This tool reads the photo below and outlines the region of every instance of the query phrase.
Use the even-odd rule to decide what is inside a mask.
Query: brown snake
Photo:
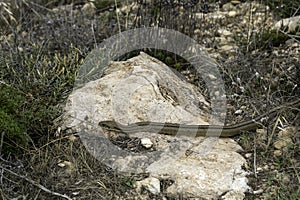
[[[266,117],[272,117],[276,115],[279,111],[285,108],[292,107],[296,107],[300,105],[300,99],[294,101],[272,109],[268,112],[257,117],[251,120],[243,122],[233,125],[224,126],[216,125],[188,125],[172,123],[147,122],[139,122],[127,125],[123,125],[119,123],[112,120],[108,121],[103,121],[99,122],[99,126],[107,130],[124,133],[127,134],[141,132],[150,132],[168,135],[175,135],[180,132],[185,134],[183,135],[192,135],[196,133],[196,136],[224,137],[230,137],[235,136],[239,134],[243,131],[253,130],[260,126],[260,120]]]

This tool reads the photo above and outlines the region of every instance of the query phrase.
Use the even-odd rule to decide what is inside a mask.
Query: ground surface
[[[116,6],[109,1],[102,4],[96,0],[96,11],[83,9],[85,1],[74,1],[73,6],[68,6],[70,2],[36,0],[9,4],[5,1],[0,1],[0,81],[1,91],[0,112],[1,153],[0,166],[0,198],[5,199],[66,199],[66,195],[74,199],[161,199],[165,196],[164,191],[169,182],[165,181],[162,185],[162,194],[155,196],[144,190],[139,193],[135,191],[133,184],[147,175],[120,175],[103,165],[89,154],[79,139],[71,133],[57,131],[59,124],[56,119],[61,115],[63,105],[72,88],[78,68],[90,51],[105,39],[123,30],[139,27],[156,25],[177,30],[195,39],[206,48],[211,55],[220,64],[220,68],[226,87],[228,110],[226,124],[233,124],[263,113],[273,107],[299,98],[300,69],[299,50],[299,37],[293,33],[279,35],[269,31],[277,18],[298,15],[297,6],[300,1],[292,1],[284,6],[270,4],[270,9],[254,3],[217,3],[192,5],[194,1],[187,1],[181,5],[158,1],[154,4],[119,5],[120,12],[116,12]],[[243,155],[247,158],[248,164],[244,167],[249,173],[249,184],[253,190],[246,194],[246,199],[298,199],[300,195],[300,132],[296,131],[284,139],[279,132],[280,128],[289,125],[299,126],[299,106],[287,111],[279,113],[277,117],[271,120],[268,131],[260,134],[246,133],[234,138],[244,149]],[[197,77],[190,66],[181,59],[168,52],[148,50],[149,54],[155,55],[170,66],[180,71],[192,82],[200,87],[209,100],[208,91],[201,77]],[[20,137],[13,134],[24,132],[31,137],[27,145],[16,142]],[[218,10],[225,13],[225,17],[199,18],[195,14],[200,12],[218,16],[223,14],[214,14]],[[128,140],[116,141],[126,147],[140,143]],[[278,147],[278,140],[289,140]],[[225,29],[232,33],[227,35],[220,29]],[[133,52],[122,59],[138,54]],[[235,114],[236,110],[241,110],[242,114]],[[13,146],[20,146],[19,150],[15,150]],[[237,11],[235,15],[231,12],[229,17],[229,11]],[[180,194],[173,199],[181,199]]]

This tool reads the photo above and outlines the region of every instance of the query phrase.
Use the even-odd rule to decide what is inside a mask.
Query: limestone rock
[[[282,30],[288,33],[296,31],[298,31],[299,33],[300,29],[300,16],[296,16],[294,17],[286,18],[279,21],[274,25],[274,29],[277,30]]]
[[[141,181],[137,181],[135,185],[136,185],[137,190],[140,191],[142,187],[143,187],[153,194],[155,195],[160,193],[160,180],[156,178],[152,177],[149,177]]]
[[[102,78],[90,82],[73,92],[69,97],[66,107],[64,127],[71,128],[77,132],[85,146],[95,158],[121,173],[148,173],[152,177],[159,179],[166,179],[175,181],[166,190],[167,194],[171,196],[181,195],[185,198],[194,197],[212,199],[217,199],[222,194],[232,191],[243,194],[248,188],[246,174],[242,167],[246,160],[236,151],[241,151],[241,147],[233,140],[228,138],[224,139],[214,138],[185,136],[179,134],[175,137],[154,133],[142,132],[128,135],[132,137],[141,138],[149,138],[155,145],[155,151],[135,153],[124,150],[112,144],[109,138],[110,133],[98,127],[98,122],[113,119],[123,124],[134,123],[140,121],[170,122],[188,124],[210,124],[209,105],[195,86],[189,83],[185,79],[158,60],[142,52],[140,55],[123,62],[113,62],[104,72]],[[159,192],[158,187],[148,187],[153,193]],[[206,60],[211,63],[214,61]]]
[[[146,148],[147,148],[147,149],[152,147],[153,145],[152,141],[148,138],[142,138],[141,141],[141,145]]]
[[[245,194],[241,192],[231,191],[228,192],[224,195],[222,196],[222,200],[243,200],[245,198]]]

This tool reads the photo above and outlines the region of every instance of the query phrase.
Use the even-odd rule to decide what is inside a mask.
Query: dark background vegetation
[[[55,121],[63,112],[63,104],[72,90],[78,69],[90,51],[95,48],[105,39],[122,31],[139,27],[152,26],[159,22],[159,27],[170,28],[181,32],[200,41],[205,40],[205,35],[201,33],[195,38],[194,31],[198,28],[203,29],[208,28],[213,30],[217,25],[216,21],[201,26],[193,17],[193,13],[200,11],[206,13],[212,12],[230,1],[176,1],[168,0],[138,1],[138,12],[134,13],[136,20],[132,20],[127,16],[122,16],[118,19],[115,13],[116,5],[112,0],[95,0],[96,11],[94,15],[83,13],[72,14],[70,10],[64,10],[60,12],[52,12],[52,9],[73,3],[73,9],[82,7],[86,2],[82,0],[51,1],[41,0],[19,1],[0,1],[0,55],[0,105],[1,163],[8,168],[14,170],[23,175],[28,175],[33,179],[53,190],[71,194],[73,188],[84,187],[81,200],[91,197],[113,198],[124,196],[130,197],[135,194],[132,185],[138,178],[118,175],[111,171],[88,155],[80,141],[70,142],[65,135],[60,138],[54,137],[58,126]],[[297,69],[287,74],[274,73],[279,78],[279,82],[272,85],[270,81],[248,80],[247,74],[241,76],[240,71],[247,70],[247,66],[251,65],[261,72],[262,76],[271,72],[262,67],[270,64],[275,58],[264,53],[285,45],[286,40],[290,39],[289,35],[262,29],[251,36],[251,43],[241,38],[239,55],[235,61],[219,60],[220,66],[231,66],[231,68],[223,68],[223,74],[229,94],[239,93],[238,88],[231,87],[232,77],[239,76],[246,89],[245,98],[239,100],[241,104],[254,98],[256,103],[264,100],[265,91],[262,86],[272,87],[272,99],[290,99],[294,97],[299,98],[299,86],[295,88],[295,83],[300,83],[300,62],[292,58],[286,60],[285,65],[294,65]],[[2,171],[0,177],[6,177],[6,181],[1,184],[0,193],[3,199],[7,199],[23,195],[29,198],[46,199],[56,199],[56,197],[43,192],[33,186],[28,185],[25,180],[19,179]],[[269,6],[275,18],[280,19],[300,14],[300,0],[286,1],[274,1],[262,0],[258,2]],[[180,71],[192,68],[183,59],[169,52],[146,49],[146,52]],[[288,188],[282,184],[273,198],[295,199],[300,196],[299,182],[297,187],[297,176],[299,181],[299,167],[292,172],[294,183]],[[56,165],[63,160],[71,160],[80,169],[74,174],[66,174]],[[287,169],[289,161],[283,158],[275,161],[281,164],[280,170]],[[289,156],[294,159],[299,156],[299,148],[295,147]],[[196,84],[205,91],[205,86],[200,79],[196,79]],[[132,52],[119,59],[128,59],[139,52]],[[271,152],[263,151],[272,163]],[[205,43],[206,47],[215,48],[214,43]],[[179,15],[181,5],[185,9],[184,15]],[[127,1],[118,1],[118,6],[125,5]],[[229,100],[235,107],[239,103],[233,103],[235,99]],[[78,179],[83,181],[76,185]],[[257,50],[256,55],[250,52]],[[5,7],[3,3],[10,6]]]

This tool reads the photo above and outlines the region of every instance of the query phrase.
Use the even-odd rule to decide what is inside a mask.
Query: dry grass
[[[1,155],[0,166],[0,198],[5,199],[17,198],[22,199],[64,199],[68,196],[74,199],[139,199],[145,196],[161,200],[162,196],[154,196],[144,191],[141,195],[135,192],[133,184],[142,177],[117,174],[91,156],[77,137],[68,135],[55,137],[55,132],[58,125],[53,122],[62,112],[61,107],[72,89],[78,68],[88,53],[106,38],[128,28],[133,28],[153,25],[159,21],[160,26],[178,30],[200,41],[207,41],[206,46],[215,48],[215,41],[208,39],[204,32],[194,36],[194,30],[198,28],[207,29],[214,34],[219,26],[218,21],[214,21],[209,24],[201,23],[197,24],[188,16],[195,12],[195,8],[187,6],[183,15],[177,15],[171,20],[169,18],[181,10],[177,6],[165,4],[157,6],[140,4],[137,14],[131,10],[116,17],[116,10],[109,11],[110,5],[99,5],[99,11],[95,17],[80,13],[76,15],[68,10],[64,10],[60,12],[51,12],[52,8],[59,6],[58,1],[52,1],[50,5],[42,1],[20,1],[17,5],[1,2],[0,11],[0,35],[0,81],[16,89],[22,93],[25,99],[18,114],[26,113],[26,132],[32,139],[27,146],[21,148],[21,152],[16,155],[6,152]],[[256,35],[245,34],[245,38],[239,38],[239,50],[234,60],[225,55],[218,60],[226,86],[228,102],[234,109],[229,109],[227,123],[234,123],[261,113],[272,107],[299,97],[300,69],[299,55],[291,49],[288,45],[272,46],[271,41],[262,41],[265,32]],[[300,137],[298,131],[292,138],[292,143],[278,156],[274,156],[274,145],[280,126],[289,124],[299,126],[299,108],[295,108],[281,114],[269,124],[273,125],[280,120],[282,124],[278,123],[274,132],[271,125],[268,134],[264,138],[256,134],[247,133],[235,138],[245,149],[245,155],[251,153],[246,170],[252,173],[249,176],[250,184],[255,191],[263,189],[263,193],[254,194],[248,193],[246,199],[297,199],[300,195],[300,159],[299,151]],[[173,62],[174,54],[163,55],[162,60],[182,70],[190,68],[179,58],[182,68]],[[201,87],[204,92],[208,90],[200,79],[194,76],[194,83]],[[239,118],[234,115],[234,111],[242,107],[247,112]],[[250,25],[245,33],[253,33]],[[205,5],[197,9],[206,9]],[[81,5],[74,1],[77,6]],[[157,57],[162,56],[154,53]]]

